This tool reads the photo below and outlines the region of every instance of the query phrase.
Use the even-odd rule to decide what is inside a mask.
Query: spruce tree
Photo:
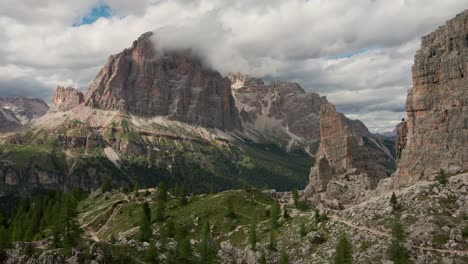
[[[442,185],[446,185],[448,182],[448,180],[444,169],[441,168],[437,176],[436,175],[436,180]]]
[[[150,215],[148,215],[149,206],[146,202],[142,204],[142,212],[140,218],[139,235],[139,239],[142,241],[149,241],[152,235],[152,231],[150,223]]]
[[[394,192],[393,192],[391,197],[390,199],[390,203],[393,209],[393,210],[397,210],[398,208],[398,203],[397,198]]]
[[[158,202],[166,202],[168,197],[166,186],[164,182],[160,182],[158,186],[157,194]]]
[[[289,264],[289,255],[285,252],[287,251],[283,250],[281,256],[280,255],[280,259],[279,263],[282,264]]]
[[[292,192],[293,202],[295,207],[298,208],[299,204],[299,194],[297,189],[294,189]]]
[[[249,241],[252,250],[256,251],[257,236],[256,233],[256,223],[255,219],[254,219],[251,224],[249,230]]]
[[[147,218],[148,222],[151,222],[151,210],[148,203],[146,202],[145,201],[142,205],[142,208],[144,216]]]
[[[62,229],[63,233],[64,245],[67,248],[71,247],[76,246],[79,240],[82,231],[78,222],[77,217],[78,214],[76,210],[77,206],[77,202],[73,196],[73,195],[69,193],[64,193],[63,198],[61,217],[62,221],[59,221],[59,225]]]
[[[270,232],[270,233],[268,249],[272,251],[276,251],[277,250],[276,246],[277,247],[276,237],[273,230],[271,231]]]
[[[404,228],[399,219],[396,217],[392,225],[392,239],[390,247],[388,251],[390,260],[391,260],[396,264],[406,264],[410,263],[409,253],[405,245],[406,241],[406,236]]]
[[[108,192],[110,192],[112,189],[112,179],[110,178],[106,178],[102,184],[101,188],[103,193]]]
[[[334,260],[334,264],[353,264],[352,248],[351,244],[345,234],[342,234],[339,239],[336,246],[335,251]]]
[[[259,263],[262,264],[267,264],[266,255],[265,257],[265,253],[266,252],[262,251],[261,256],[259,260]]]
[[[209,221],[204,221],[203,225],[200,244],[198,246],[199,259],[199,263],[201,263],[206,264],[217,263],[217,249],[216,247],[210,231],[210,226]]]
[[[300,228],[300,235],[301,237],[305,237],[307,235],[307,231],[305,226],[304,223],[301,223]]]
[[[228,197],[227,201],[226,208],[225,216],[229,218],[234,219],[236,218],[236,216],[232,199],[232,197]]]
[[[155,215],[155,220],[158,222],[163,222],[165,219],[165,213],[166,205],[164,201],[158,201],[156,208]]]
[[[1,225],[0,226],[0,255],[4,254],[6,247],[7,249],[10,245],[10,236],[8,231],[5,226]]]
[[[272,228],[277,228],[279,225],[279,219],[281,212],[280,206],[278,202],[276,202],[272,205],[270,213],[270,223]]]

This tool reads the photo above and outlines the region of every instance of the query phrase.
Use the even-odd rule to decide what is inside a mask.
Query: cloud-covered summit
[[[338,109],[353,118],[359,118],[372,130],[392,130],[393,125],[404,116],[404,103],[407,89],[411,86],[411,65],[421,37],[468,7],[465,1],[407,0],[305,1],[301,0],[283,1],[276,0],[242,1],[139,0],[135,1],[108,0],[61,1],[7,0],[0,3],[0,90],[0,96],[26,95],[50,99],[56,84],[72,85],[85,89],[109,56],[129,46],[141,33],[154,30],[157,40],[157,45],[174,48],[191,48],[203,55],[210,66],[225,74],[229,72],[240,72],[269,79],[280,79],[299,82],[306,90],[318,92],[337,105]],[[107,6],[111,11],[111,15],[92,20],[92,24],[80,24],[98,6]]]

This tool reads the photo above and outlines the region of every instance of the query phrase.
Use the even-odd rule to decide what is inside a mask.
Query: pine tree
[[[158,251],[155,245],[152,242],[146,252],[145,260],[148,262],[153,263],[159,263],[159,260]]]
[[[288,264],[289,262],[289,255],[285,252],[287,251],[283,250],[281,256],[280,255],[280,259],[279,263],[282,264]]]
[[[276,251],[277,250],[276,246],[277,247],[276,237],[273,231],[270,231],[270,233],[268,249],[272,251]]]
[[[168,238],[173,238],[175,235],[175,224],[173,220],[172,219],[166,222],[165,230],[165,234],[164,235]]]
[[[281,212],[280,206],[278,202],[275,202],[272,206],[270,213],[270,223],[272,227],[273,228],[277,228],[279,225],[279,219]]]
[[[188,202],[187,193],[184,187],[182,187],[184,186],[180,187],[178,192],[179,192],[180,199],[179,201],[179,205],[182,206],[186,205]]]
[[[168,197],[166,186],[164,182],[160,182],[158,186],[157,196],[158,198],[158,202],[166,202]]]
[[[256,251],[257,236],[256,233],[256,223],[255,219],[254,219],[250,226],[249,231],[249,241],[251,245],[251,249],[255,251]]]
[[[155,213],[155,220],[158,222],[163,222],[165,219],[165,212],[166,206],[164,201],[159,201],[157,204],[156,210]]]
[[[392,239],[390,247],[388,252],[390,260],[391,260],[396,264],[406,264],[410,263],[409,254],[407,249],[405,245],[406,241],[406,236],[404,228],[398,218],[395,219],[392,225]]]
[[[148,222],[151,222],[151,210],[148,203],[146,202],[145,201],[142,205],[142,208],[144,216],[147,218]]]
[[[142,241],[149,241],[152,235],[152,231],[150,223],[150,217],[151,217],[148,213],[149,207],[147,203],[146,202],[142,204],[142,212],[140,218],[139,235],[139,239]]]
[[[393,192],[391,197],[390,199],[390,203],[393,209],[393,210],[397,210],[398,208],[398,203],[397,198],[394,192]]]
[[[307,235],[307,231],[305,227],[304,223],[301,223],[300,228],[300,235],[301,237],[305,237]]]
[[[437,176],[436,175],[436,180],[442,185],[446,185],[448,182],[448,180],[445,172],[444,169],[441,168]]]
[[[232,199],[232,197],[228,197],[227,201],[226,208],[225,216],[229,218],[234,219],[236,218],[236,216]]]
[[[1,225],[0,226],[0,255],[4,254],[6,247],[7,249],[10,245],[10,236],[8,232],[8,231],[5,226]]]
[[[262,251],[261,256],[259,260],[259,264],[267,264],[266,255],[265,257],[265,253],[266,252]]]
[[[101,188],[103,193],[108,192],[110,192],[112,189],[112,179],[110,178],[106,178],[102,184]]]
[[[294,189],[292,192],[293,199],[294,205],[297,209],[298,208],[299,202],[299,194],[297,189]]]
[[[342,234],[339,239],[335,249],[334,262],[334,264],[353,264],[352,248],[351,244],[345,234]]]
[[[289,219],[290,217],[289,213],[287,208],[285,206],[283,213],[283,218],[285,219]]]
[[[63,231],[64,245],[66,248],[74,246],[78,243],[82,231],[78,222],[77,217],[78,214],[76,210],[77,206],[77,202],[73,196],[73,195],[69,193],[64,193],[63,198],[61,217],[62,221],[59,221],[59,225]]]
[[[210,230],[210,226],[209,221],[205,221],[203,224],[200,243],[198,247],[198,252],[200,257],[199,262],[200,263],[206,264],[217,263],[217,251],[214,240],[213,239]]]

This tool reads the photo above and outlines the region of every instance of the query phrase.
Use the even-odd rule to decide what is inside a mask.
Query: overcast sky
[[[420,37],[432,31],[468,7],[467,0],[355,0],[351,1],[335,0],[242,0],[238,1],[144,0],[85,0],[75,1],[53,0],[1,0],[0,5],[0,96],[14,96],[19,95],[42,98],[49,102],[57,85],[72,85],[84,91],[111,54],[117,53],[129,46],[142,33],[153,30],[157,33],[159,45],[181,48],[192,47],[204,55],[210,66],[224,74],[231,72],[240,72],[259,77],[289,81],[297,81],[304,89],[324,95],[349,117],[360,119],[373,131],[392,130],[395,124],[405,115],[404,106],[407,90],[411,85],[411,67],[414,55],[420,44]]]

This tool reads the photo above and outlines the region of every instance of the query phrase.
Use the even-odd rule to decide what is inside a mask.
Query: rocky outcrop
[[[395,143],[396,145],[396,154],[397,162],[401,157],[402,152],[406,145],[407,136],[408,130],[407,122],[405,121],[403,121],[397,125],[396,129],[397,135],[397,139]]]
[[[337,176],[341,175],[353,170],[358,171],[357,175],[364,172],[371,186],[376,186],[379,180],[385,178],[386,174],[384,168],[369,157],[370,152],[367,147],[359,143],[342,114],[336,112],[335,107],[330,103],[326,103],[322,105],[320,112],[320,129],[321,139],[319,148],[316,155],[318,158],[316,164],[311,170],[309,178],[309,186],[305,189],[308,194],[327,190],[330,181]]]
[[[230,86],[230,82],[227,78],[223,78],[218,72],[206,68],[198,57],[189,50],[174,51],[157,49],[152,41],[152,32],[147,32],[137,39],[131,48],[126,49],[122,52],[109,58],[108,62],[99,73],[91,85],[85,99],[85,104],[95,108],[115,110],[123,110],[135,115],[146,116],[164,116],[170,119],[202,126],[230,130],[241,128]]]
[[[468,33],[468,10],[460,14],[432,33],[422,38],[421,48],[417,52],[412,70],[413,78],[413,88],[409,90],[406,105],[408,117],[406,138],[394,179],[397,186],[407,185],[422,179],[430,179],[441,169],[451,173],[468,169]]]
[[[83,93],[82,93],[76,89],[71,87],[66,87],[58,86],[51,106],[49,110],[53,112],[64,111],[68,111],[74,108],[84,102],[84,97]]]
[[[0,97],[0,108],[3,108],[13,112],[16,118],[21,121],[21,124],[27,124],[33,119],[43,116],[47,112],[49,107],[43,100],[34,98],[18,97]]]

